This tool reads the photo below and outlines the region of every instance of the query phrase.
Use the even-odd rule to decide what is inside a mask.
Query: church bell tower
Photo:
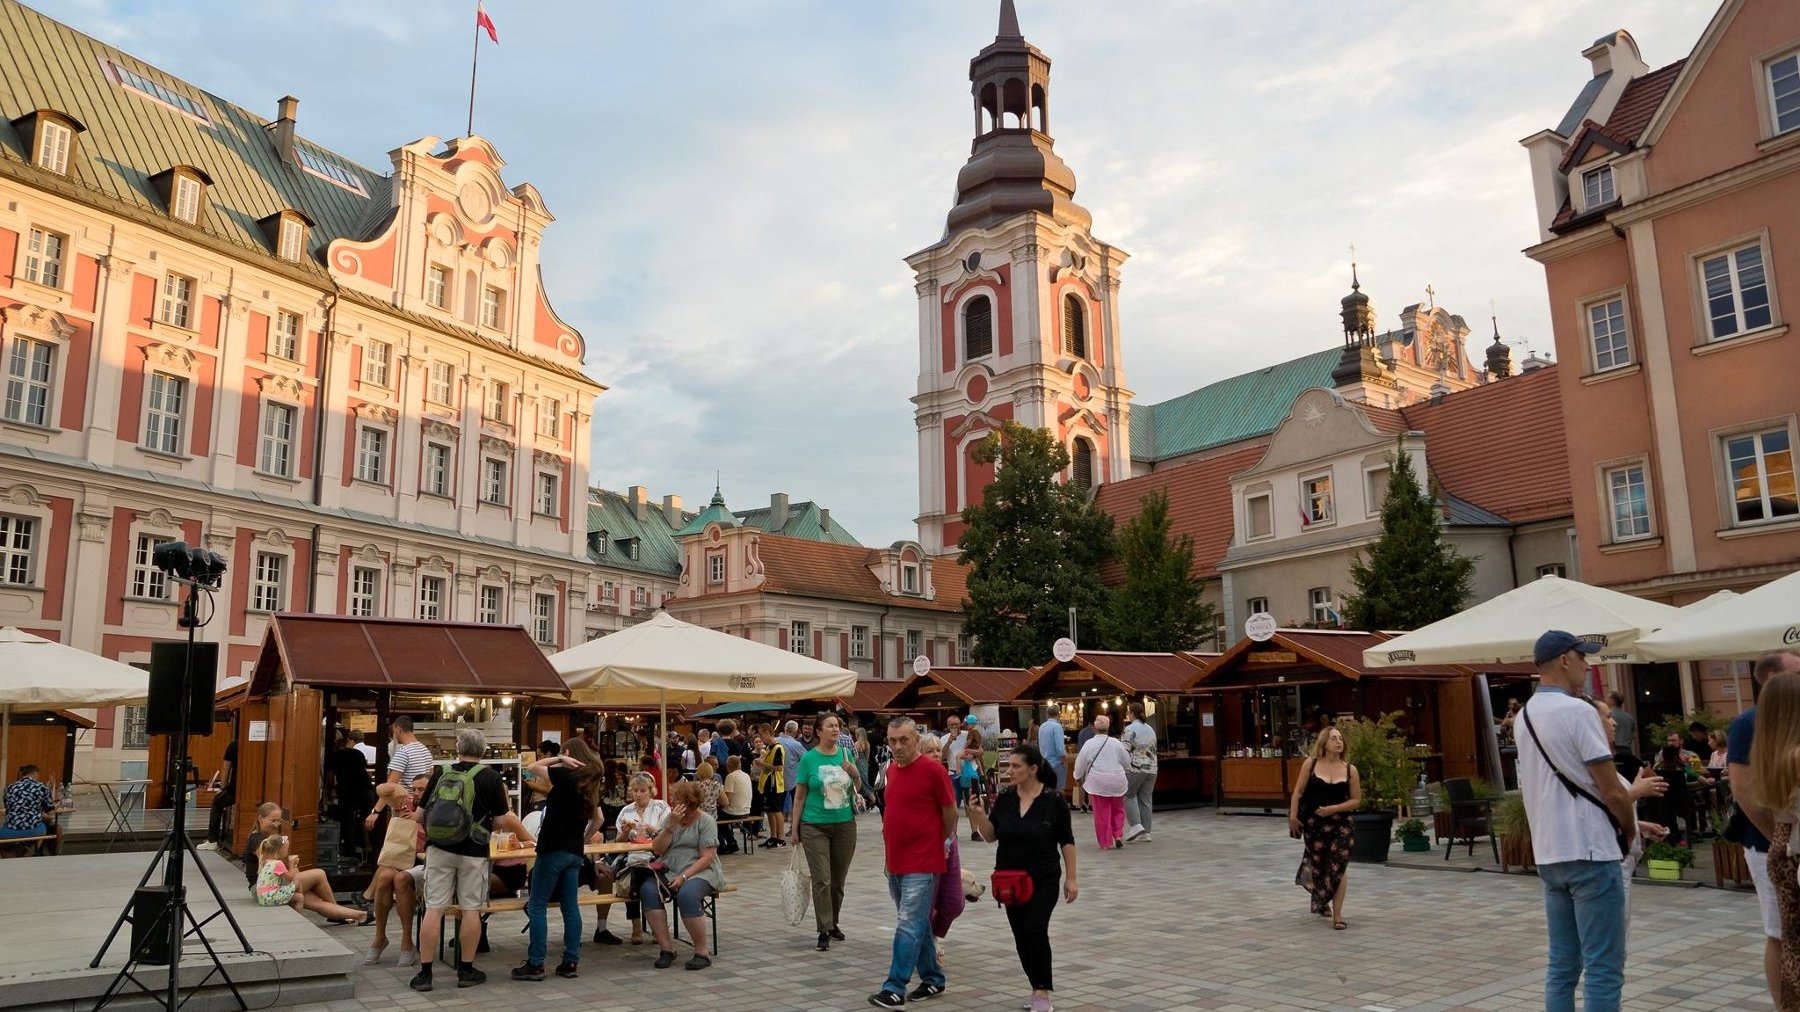
[[[919,441],[921,545],[932,554],[956,552],[965,506],[979,502],[994,470],[971,459],[974,447],[1008,420],[1053,432],[1070,451],[1071,465],[1064,479],[1086,488],[1130,475],[1129,401],[1120,349],[1117,302],[1124,252],[1093,237],[1090,213],[1075,202],[1076,176],[1055,152],[1050,129],[1050,59],[1023,38],[1013,0],[1002,0],[997,37],[970,61],[975,134],[969,158],[957,176],[957,197],[941,240],[909,257],[919,302],[920,368],[914,402]]]

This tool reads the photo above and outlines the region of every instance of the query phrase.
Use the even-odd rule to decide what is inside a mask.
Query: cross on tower
[[[1430,308],[1435,309],[1435,290],[1429,282],[1425,288],[1428,298]]]

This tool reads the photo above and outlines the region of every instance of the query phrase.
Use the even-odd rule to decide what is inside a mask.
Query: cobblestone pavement
[[[1099,853],[1086,816],[1076,816],[1080,901],[1058,909],[1052,926],[1058,1009],[1118,1012],[1238,1012],[1541,1009],[1544,927],[1540,886],[1533,876],[1352,865],[1344,932],[1312,914],[1292,879],[1299,851],[1278,818],[1221,816],[1209,810],[1160,814],[1152,842]],[[704,972],[652,969],[655,947],[584,947],[580,979],[524,984],[506,978],[523,957],[522,914],[497,917],[490,933],[495,951],[479,960],[490,982],[458,991],[441,971],[437,991],[415,995],[392,962],[358,971],[355,1000],[311,1006],[314,1010],[518,1008],[543,1002],[599,1012],[698,1007],[713,1011],[861,1009],[886,973],[893,920],[884,882],[878,817],[864,815],[841,924],[849,940],[816,953],[810,921],[791,929],[779,914],[778,879],[788,859],[785,850],[727,859],[726,873],[741,889],[721,902],[724,953]],[[1761,976],[1761,934],[1753,893],[1634,884],[1634,919],[1624,1005],[1630,1010],[1765,1010],[1771,1008]],[[970,908],[951,930],[946,946],[947,994],[924,1005],[934,1012],[1017,1008],[1027,990],[1001,909],[986,900]],[[964,861],[979,875],[991,868],[991,848],[964,840]],[[358,952],[366,940],[363,928],[333,930]],[[559,951],[560,921],[551,914],[551,961]]]

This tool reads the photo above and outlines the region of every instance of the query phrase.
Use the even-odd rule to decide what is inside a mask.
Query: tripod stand
[[[210,595],[213,588],[205,586],[197,579],[182,579],[170,571],[165,577],[189,588],[178,624],[187,631],[187,651],[180,691],[180,722],[171,742],[171,767],[180,772],[173,787],[171,828],[137,885],[133,899],[123,908],[89,967],[97,968],[124,924],[129,921],[137,928],[136,896],[166,859],[162,888],[166,894],[145,932],[135,932],[131,955],[93,1008],[99,1012],[130,983],[157,1002],[165,1012],[178,1012],[180,1005],[180,964],[184,941],[190,935],[201,941],[213,968],[193,986],[196,991],[217,975],[222,977],[241,1011],[248,1007],[203,929],[206,924],[223,915],[247,955],[254,951],[186,833],[188,733],[192,707],[191,692],[194,646],[198,627],[197,602],[202,591]],[[218,909],[204,918],[197,918],[189,905],[184,878],[184,856],[192,859],[218,905]],[[167,949],[167,982],[161,991],[151,989],[140,980],[135,971],[151,964],[159,934]]]

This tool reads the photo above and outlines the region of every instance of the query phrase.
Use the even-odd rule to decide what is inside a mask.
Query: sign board
[[[921,654],[915,658],[912,664],[912,669],[915,675],[925,675],[931,670],[932,666],[929,656]]]
[[[978,704],[970,708],[970,713],[977,717],[985,749],[998,743],[1001,733],[1000,708],[998,704]]]
[[[1215,726],[1215,715],[1210,711],[1202,714],[1202,727],[1211,727]]]
[[[1058,662],[1067,663],[1075,657],[1077,650],[1075,642],[1067,637],[1057,639],[1053,645],[1053,656]]]
[[[1245,656],[1246,663],[1260,663],[1264,664],[1281,663],[1294,663],[1298,660],[1296,652],[1291,651],[1267,650],[1248,652]]]
[[[1259,612],[1249,616],[1245,624],[1245,633],[1248,638],[1256,642],[1265,642],[1273,637],[1278,627],[1276,619],[1270,614],[1266,612]]]
[[[255,742],[266,742],[268,738],[268,720],[253,720],[248,723],[247,740]]]
[[[562,744],[562,731],[555,729],[542,731],[542,739]]]

